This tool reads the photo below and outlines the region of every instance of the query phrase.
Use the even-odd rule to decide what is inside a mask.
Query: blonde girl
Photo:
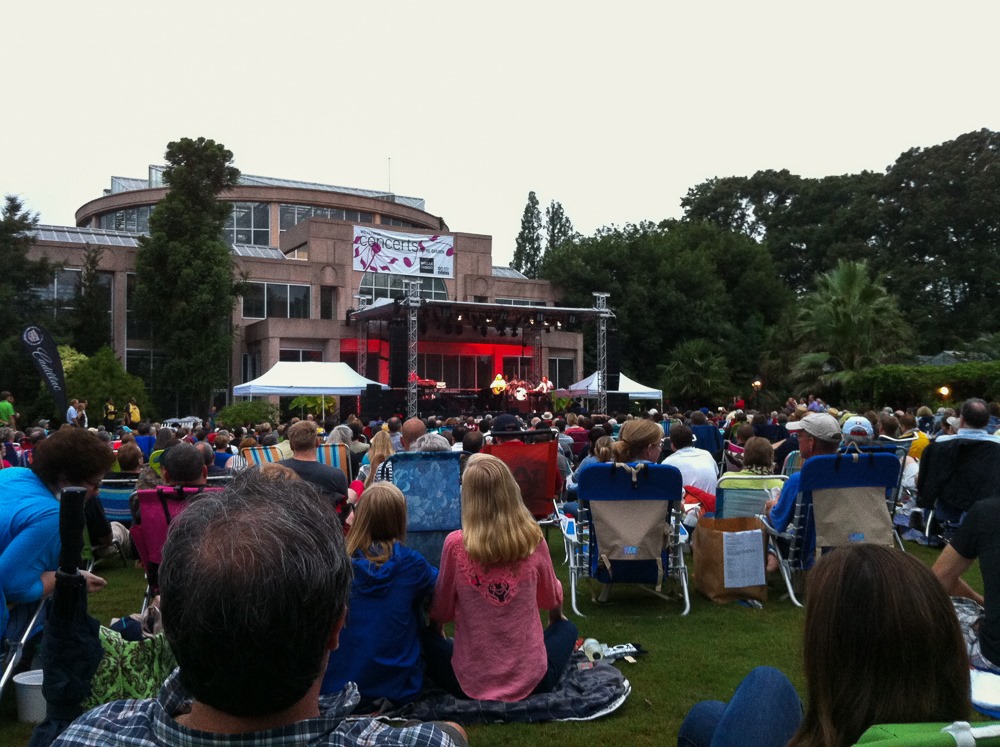
[[[562,588],[554,572],[552,561],[541,531],[524,504],[518,486],[509,468],[494,456],[479,454],[470,457],[462,479],[462,528],[446,537],[431,613],[431,630],[424,640],[428,675],[440,686],[458,697],[516,702],[534,693],[551,691],[566,668],[577,637],[577,628],[562,615]],[[443,638],[443,623],[455,620],[455,639]],[[543,629],[539,610],[548,610],[549,625]]]

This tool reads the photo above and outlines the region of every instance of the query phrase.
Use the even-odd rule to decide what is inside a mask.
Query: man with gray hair
[[[329,501],[318,500],[314,487],[303,481],[263,479],[255,469],[241,473],[224,493],[208,493],[192,503],[173,523],[164,549],[160,578],[163,629],[178,665],[155,699],[114,701],[79,717],[53,744],[63,747],[191,744],[234,747],[282,744],[338,745],[413,745],[417,747],[449,747],[468,744],[462,729],[448,722],[393,728],[369,718],[346,719],[359,700],[357,686],[349,682],[340,693],[319,696],[330,650],[337,649],[351,586],[352,571],[339,522]]]

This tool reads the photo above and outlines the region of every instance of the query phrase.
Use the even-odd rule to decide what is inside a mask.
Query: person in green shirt
[[[8,426],[16,430],[16,423],[17,413],[15,413],[13,402],[14,396],[8,391],[0,392],[0,423]]]

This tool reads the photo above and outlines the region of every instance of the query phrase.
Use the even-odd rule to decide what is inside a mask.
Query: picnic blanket
[[[440,691],[436,691],[385,716],[393,718],[402,718],[422,721],[441,720],[454,721],[464,725],[517,722],[578,721],[593,720],[614,712],[623,704],[631,692],[631,684],[614,665],[601,661],[590,663],[580,650],[572,656],[566,671],[554,691],[533,695],[519,702],[485,701],[460,699]]]

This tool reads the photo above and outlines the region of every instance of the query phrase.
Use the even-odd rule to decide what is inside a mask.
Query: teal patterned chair
[[[401,452],[388,458],[392,465],[392,481],[406,496],[408,518],[406,545],[418,551],[435,567],[439,566],[444,540],[448,533],[461,528],[461,452]]]

